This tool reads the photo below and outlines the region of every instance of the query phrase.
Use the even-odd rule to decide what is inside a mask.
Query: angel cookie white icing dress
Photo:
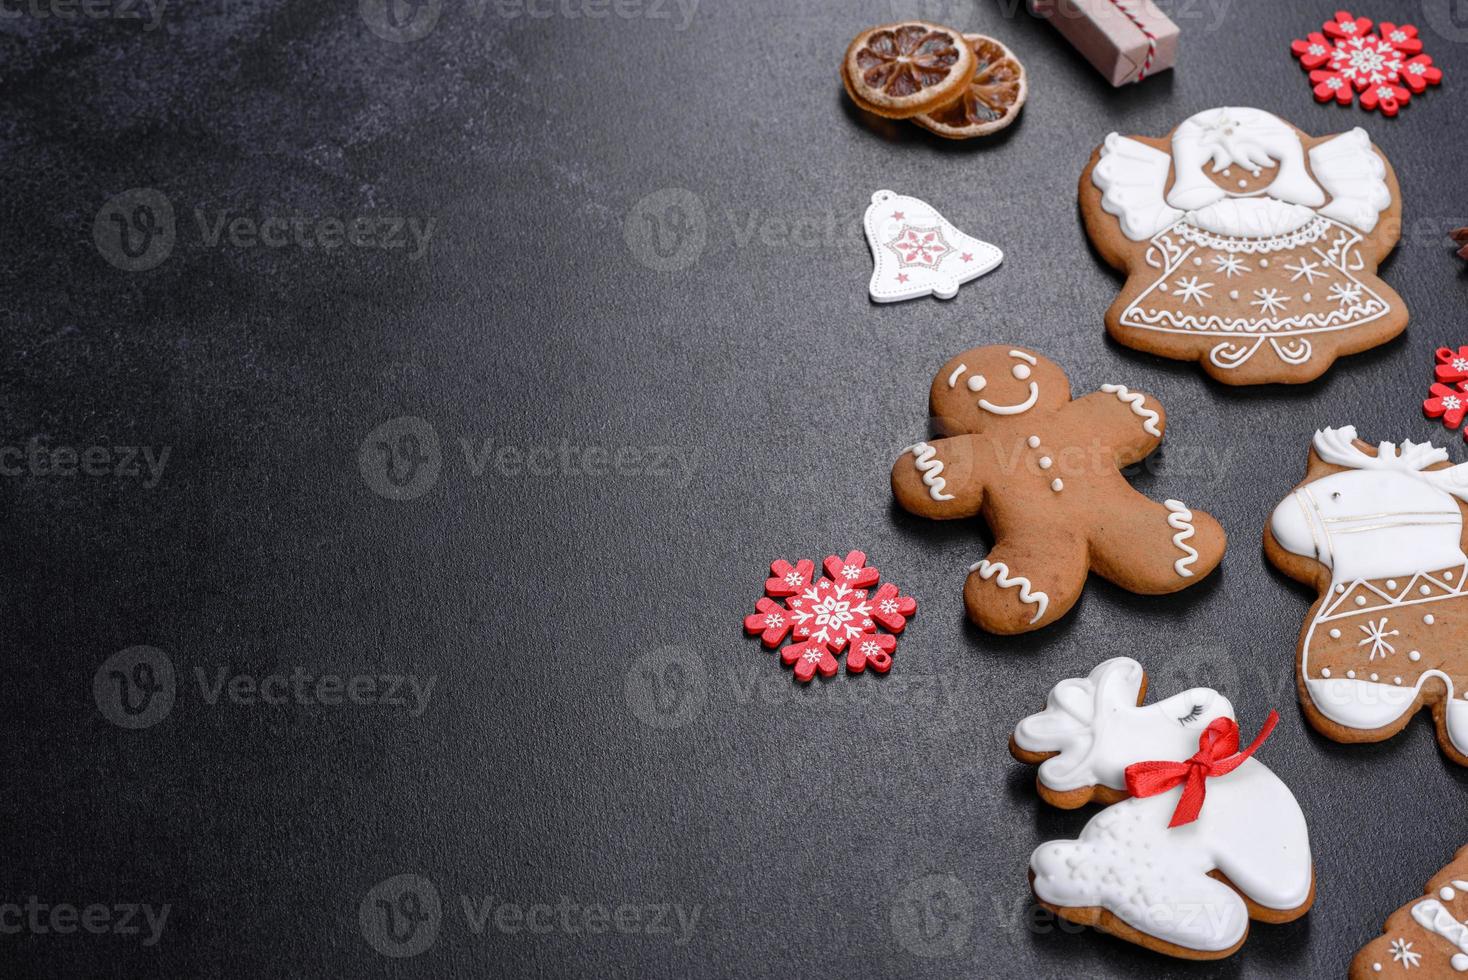
[[[1396,240],[1395,222],[1383,227],[1381,218],[1393,203],[1386,164],[1361,128],[1312,142],[1279,118],[1256,109],[1214,109],[1188,119],[1173,132],[1170,154],[1147,142],[1113,133],[1106,139],[1090,175],[1105,215],[1089,222],[1094,240],[1108,234],[1094,225],[1111,221],[1129,279],[1107,318],[1109,330],[1123,343],[1170,357],[1200,360],[1212,375],[1227,383],[1298,382],[1317,378],[1337,356],[1382,343],[1401,330],[1407,317],[1400,298],[1375,275],[1376,264]]]

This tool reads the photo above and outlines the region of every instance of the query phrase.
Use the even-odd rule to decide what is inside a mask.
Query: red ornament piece
[[[797,594],[803,589],[809,586],[814,570],[814,563],[808,559],[801,559],[794,566],[781,558],[771,564],[772,577],[766,580],[765,593],[772,598],[782,598]]]
[[[866,555],[859,551],[850,551],[844,559],[834,555],[827,557],[824,562],[825,574],[835,581],[856,588],[865,588],[875,584],[881,576],[877,568],[865,566]]]
[[[890,583],[884,583],[872,597],[872,607],[871,617],[880,625],[893,633],[901,633],[905,627],[908,617],[915,613],[917,606],[916,600],[910,597],[902,596],[898,587]]]
[[[817,672],[826,677],[832,676],[837,672],[838,664],[831,652],[821,643],[812,641],[789,644],[781,650],[781,657],[786,666],[793,666],[796,679],[802,682],[809,682]]]
[[[1329,62],[1334,51],[1334,42],[1326,39],[1319,31],[1308,35],[1305,40],[1294,40],[1291,45],[1291,51],[1301,62],[1306,69],[1315,69]]]
[[[1468,408],[1468,394],[1465,394],[1465,384],[1461,383],[1455,386],[1435,383],[1430,386],[1431,397],[1425,400],[1423,404],[1424,413],[1431,419],[1441,418],[1446,427],[1456,429],[1461,425]]]
[[[1362,37],[1370,33],[1373,23],[1370,19],[1362,17],[1358,18],[1354,17],[1347,11],[1341,10],[1336,13],[1333,21],[1326,22],[1323,26],[1324,31],[1332,37],[1338,39],[1347,39],[1355,37]]]
[[[1400,76],[1401,81],[1416,94],[1422,94],[1430,84],[1434,86],[1442,82],[1443,72],[1433,65],[1433,58],[1424,54],[1412,58],[1404,63]]]
[[[828,677],[837,673],[839,654],[846,653],[849,673],[873,672],[886,673],[892,666],[897,639],[918,606],[915,599],[903,595],[896,585],[886,582],[872,596],[867,589],[879,582],[879,569],[867,565],[865,553],[853,550],[844,556],[830,555],[823,561],[825,576],[813,581],[814,563],[806,558],[792,563],[782,558],[772,562],[765,588],[768,595],[757,600],[755,613],[744,617],[745,632],[759,636],[766,647],[776,648],[788,638],[792,641],[780,650],[781,661],[793,667],[796,680],[808,683],[817,673]],[[889,632],[878,633],[879,624]]]
[[[1172,828],[1196,821],[1206,797],[1205,779],[1227,775],[1236,769],[1257,750],[1272,732],[1278,721],[1277,712],[1271,711],[1257,736],[1245,750],[1239,752],[1239,730],[1236,722],[1228,718],[1217,718],[1204,729],[1199,738],[1199,751],[1185,762],[1153,761],[1135,763],[1125,768],[1125,781],[1129,792],[1134,796],[1144,798],[1163,793],[1181,784],[1184,789],[1169,825]]]
[[[778,646],[792,629],[795,621],[789,610],[770,599],[762,597],[756,601],[757,613],[746,616],[744,621],[746,633],[760,634],[763,645],[770,648]]]
[[[1418,29],[1411,24],[1398,26],[1389,22],[1382,22],[1377,25],[1378,34],[1400,52],[1410,55],[1420,53],[1423,49],[1423,43],[1418,37]]]
[[[1363,108],[1370,110],[1378,108],[1384,116],[1391,117],[1396,116],[1401,106],[1406,104],[1411,99],[1411,93],[1405,87],[1388,83],[1381,83],[1364,90],[1360,96],[1360,102]]]
[[[1435,376],[1439,382],[1454,383],[1468,380],[1468,346],[1461,346],[1455,350],[1448,347],[1441,347],[1436,352],[1437,365],[1435,369]]]
[[[1354,90],[1351,85],[1335,72],[1320,70],[1311,72],[1309,77],[1312,82],[1316,83],[1313,90],[1316,100],[1323,103],[1329,101],[1333,98],[1342,105],[1349,105],[1354,100]]]
[[[1334,19],[1322,25],[1322,32],[1313,32],[1291,43],[1291,52],[1308,74],[1316,101],[1347,105],[1358,99],[1362,108],[1393,118],[1414,95],[1442,82],[1443,73],[1425,53],[1415,25],[1381,22],[1373,33],[1373,21],[1338,10]]]
[[[862,673],[869,665],[874,672],[884,674],[890,670],[893,661],[892,654],[895,650],[897,643],[896,637],[883,633],[872,633],[853,643],[846,660],[848,673]]]

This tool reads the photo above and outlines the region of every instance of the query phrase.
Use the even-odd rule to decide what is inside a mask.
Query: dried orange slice
[[[914,21],[871,28],[856,37],[848,48],[842,63],[842,80],[853,101],[869,112],[892,118],[906,118],[935,109],[959,98],[972,75],[977,62],[972,49],[957,31],[925,22]]]
[[[965,139],[995,132],[1008,126],[1015,120],[1027,97],[1027,79],[1024,67],[1002,42],[979,34],[964,34],[963,38],[976,56],[977,68],[963,95],[952,103],[913,117],[911,121],[941,136],[953,139]]]

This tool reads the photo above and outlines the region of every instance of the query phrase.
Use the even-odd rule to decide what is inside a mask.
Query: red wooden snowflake
[[[816,673],[830,677],[838,670],[837,656],[846,651],[848,673],[861,673],[869,667],[878,674],[889,671],[899,634],[916,610],[916,600],[902,594],[894,584],[884,583],[873,595],[867,590],[881,578],[878,569],[867,565],[865,553],[853,550],[844,557],[831,555],[823,561],[824,576],[813,582],[814,563],[804,559],[792,564],[782,559],[772,563],[765,596],[756,601],[756,613],[745,617],[745,632],[759,635],[765,647],[776,648],[788,638],[793,641],[780,650],[782,662],[793,667],[796,680],[808,683]]]
[[[1438,381],[1448,383],[1454,383],[1468,380],[1468,346],[1461,346],[1455,350],[1449,347],[1439,348],[1436,352],[1437,364],[1435,368],[1435,375]]]
[[[1440,84],[1443,74],[1423,50],[1416,26],[1382,22],[1374,26],[1372,20],[1338,10],[1334,19],[1323,24],[1322,30],[1292,42],[1291,51],[1309,73],[1316,99],[1321,102],[1335,101],[1345,106],[1356,99],[1365,110],[1376,110],[1391,118],[1416,94],[1420,95],[1428,86]]]

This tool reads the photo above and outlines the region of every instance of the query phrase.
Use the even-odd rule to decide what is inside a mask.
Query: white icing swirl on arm
[[[936,449],[925,442],[920,442],[908,448],[915,458],[915,465],[922,475],[922,480],[928,488],[930,497],[936,501],[946,501],[955,499],[953,494],[944,493],[946,482],[941,475],[944,468],[944,463],[936,458]]]
[[[1036,611],[1029,623],[1035,623],[1043,616],[1048,606],[1049,596],[1041,591],[1033,591],[1031,581],[1023,576],[1011,576],[1008,566],[1002,562],[991,562],[986,559],[975,563],[970,568],[970,572],[977,572],[984,581],[992,580],[997,574],[997,585],[1002,588],[1019,588],[1019,599],[1024,603],[1036,605]]]
[[[1164,502],[1165,507],[1171,512],[1167,519],[1168,525],[1178,532],[1172,538],[1173,545],[1185,553],[1184,557],[1176,560],[1174,566],[1176,573],[1181,577],[1193,577],[1195,573],[1188,567],[1200,557],[1198,551],[1185,542],[1195,534],[1195,529],[1192,523],[1193,514],[1180,500],[1169,499]]]
[[[1115,394],[1117,398],[1128,405],[1134,414],[1144,419],[1143,429],[1153,436],[1162,437],[1162,432],[1159,426],[1160,417],[1158,413],[1144,406],[1145,396],[1132,392],[1124,385],[1105,384],[1100,387],[1102,391]]]

